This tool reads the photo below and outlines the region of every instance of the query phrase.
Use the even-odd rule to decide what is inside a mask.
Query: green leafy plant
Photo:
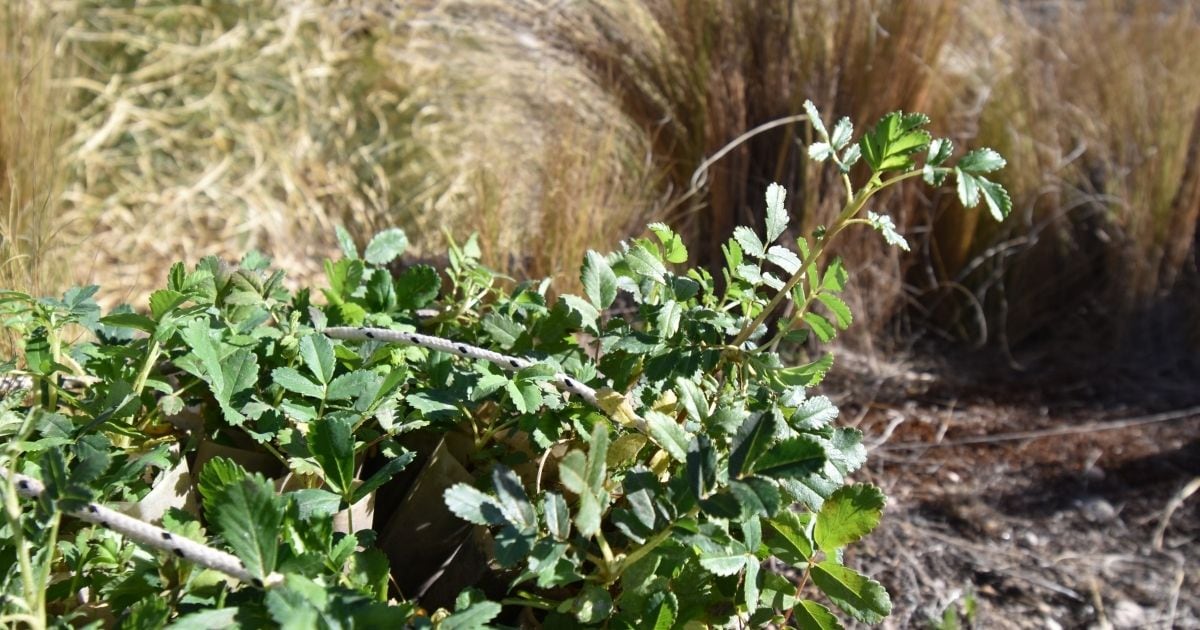
[[[689,255],[681,238],[662,223],[608,255],[588,251],[579,273],[584,295],[549,296],[549,282],[512,282],[484,268],[475,239],[451,247],[447,270],[418,265],[392,272],[408,241],[398,229],[381,232],[362,250],[341,231],[342,259],[327,262],[323,305],[306,290],[289,293],[262,257],[251,253],[235,267],[207,258],[190,271],[176,264],[143,313],[125,307],[100,318],[87,290],[54,301],[2,295],[6,324],[25,338],[25,376],[36,396],[10,395],[3,410],[5,506],[0,552],[20,561],[3,575],[5,620],[43,625],[51,607],[63,624],[101,620],[135,626],[268,625],[333,627],[348,624],[459,628],[505,625],[656,627],[735,623],[841,627],[834,610],[864,623],[879,623],[892,608],[884,586],[851,568],[845,551],[878,525],[886,502],[880,489],[850,480],[866,458],[860,432],[836,425],[838,410],[827,397],[811,393],[833,364],[828,352],[792,366],[792,351],[828,343],[853,320],[840,295],[850,277],[842,261],[826,256],[830,241],[852,224],[868,225],[893,244],[905,244],[888,217],[865,209],[876,192],[916,175],[936,183],[955,177],[962,200],[1007,213],[1007,196],[984,175],[1003,163],[991,153],[972,152],[951,167],[949,142],[929,138],[922,115],[890,114],[857,142],[846,119],[828,131],[808,105],[820,141],[809,153],[836,164],[847,186],[846,207],[835,223],[810,235],[792,235],[782,186],[766,190],[765,232],[740,226],[726,245],[722,283],[704,269],[683,267]],[[97,503],[116,503],[163,528],[141,538],[112,523],[80,525],[104,520]],[[206,561],[208,547],[236,555],[236,567]],[[21,501],[17,478],[41,481]],[[870,170],[864,184],[852,186],[859,160]],[[203,549],[171,545],[179,536],[208,546]],[[68,325],[91,333],[68,344]]]

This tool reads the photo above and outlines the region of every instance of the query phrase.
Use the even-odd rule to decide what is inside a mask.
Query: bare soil
[[[847,561],[886,585],[895,609],[885,628],[934,627],[948,606],[963,612],[967,601],[976,603],[973,619],[967,628],[1200,628],[1200,445],[1200,373],[1150,379],[1095,373],[1081,379],[1044,377],[999,381],[942,369],[939,373],[840,355],[837,379],[823,387],[842,406],[842,421],[862,429],[872,453],[860,477],[882,486],[890,498],[884,521]]]

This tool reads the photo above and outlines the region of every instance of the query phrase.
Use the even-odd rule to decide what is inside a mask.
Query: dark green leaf
[[[114,313],[101,318],[100,322],[105,325],[120,328],[127,328],[141,330],[148,333],[153,333],[157,325],[155,321],[141,314],[129,312],[122,313]]]
[[[348,498],[353,491],[354,471],[354,439],[350,422],[340,416],[329,416],[311,423],[307,437],[307,443],[310,451],[320,466],[326,481],[334,491]]]
[[[284,511],[284,500],[276,494],[270,481],[256,474],[224,487],[214,502],[215,514],[211,515],[221,534],[249,572],[260,579],[264,578],[275,569],[279,541]]]
[[[705,435],[701,434],[692,440],[686,453],[688,482],[693,492],[698,499],[705,498],[717,483],[717,456],[710,439]]]
[[[982,178],[978,178],[977,184],[982,193],[991,214],[996,221],[1001,222],[1010,214],[1012,207],[1011,199],[1006,189],[998,183]]]
[[[560,494],[552,492],[545,492],[543,499],[543,517],[548,531],[557,540],[564,541],[570,537],[570,518],[566,501]]]
[[[340,375],[330,382],[325,399],[333,401],[350,399],[359,396],[370,387],[378,382],[378,377],[374,372],[361,370]]]
[[[750,472],[768,477],[801,477],[817,471],[824,465],[825,457],[823,448],[810,437],[798,436],[780,442],[773,446],[752,465]]]
[[[403,454],[390,460],[355,489],[349,501],[350,504],[355,504],[368,495],[376,490],[405,468],[415,459],[416,453],[412,451],[405,451]]]
[[[824,317],[816,313],[810,311],[803,314],[803,319],[810,327],[819,339],[823,342],[828,342],[836,335],[836,331],[833,325]]]
[[[815,630],[842,630],[843,626],[828,608],[816,602],[809,600],[802,600],[793,610],[793,616],[799,628]]]
[[[742,477],[768,449],[773,439],[776,429],[776,423],[775,414],[768,412],[753,415],[742,424],[733,440],[729,460],[729,473],[731,477]]]
[[[494,486],[497,493],[499,507],[509,522],[521,530],[528,530],[537,527],[537,518],[533,507],[529,500],[519,477],[508,467],[498,464],[493,469],[492,477]]]
[[[819,293],[817,299],[829,309],[834,316],[838,328],[844,330],[848,328],[853,321],[853,317],[850,308],[842,300],[832,293]]]
[[[720,576],[726,576],[736,574],[746,567],[748,561],[758,562],[753,556],[749,555],[744,545],[737,541],[718,542],[710,538],[702,536],[698,536],[693,539],[693,544],[699,552],[699,561],[702,567],[714,574]]]
[[[441,289],[441,279],[436,269],[428,265],[414,265],[404,270],[395,281],[395,290],[398,308],[405,310],[414,310],[425,307],[436,299]]]
[[[585,455],[579,450],[572,450],[563,457],[559,464],[559,477],[565,488],[574,494],[581,494],[589,488],[587,480],[587,463]]]
[[[592,584],[585,586],[582,592],[576,596],[572,605],[572,611],[579,622],[590,625],[598,624],[612,614],[613,602],[611,596],[605,588]]]

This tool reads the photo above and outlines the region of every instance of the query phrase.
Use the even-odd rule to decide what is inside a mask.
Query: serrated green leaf
[[[178,291],[167,289],[153,291],[149,298],[149,305],[151,313],[151,317],[156,321],[161,320],[163,316],[172,310],[190,299],[188,296]]]
[[[833,325],[823,316],[814,312],[810,311],[803,314],[803,319],[813,331],[821,342],[828,342],[836,335],[836,331]]]
[[[978,178],[977,184],[980,190],[992,216],[998,222],[1002,222],[1010,214],[1012,207],[1011,199],[1006,189],[1001,184],[982,178]]]
[[[520,479],[513,470],[498,463],[493,469],[492,477],[500,509],[510,523],[522,530],[528,530],[536,528],[537,522],[536,514],[533,507],[528,498]]]
[[[583,494],[589,487],[587,480],[587,461],[583,451],[573,450],[566,454],[559,463],[559,478],[565,488],[569,491],[576,494]]]
[[[695,382],[681,376],[675,379],[675,389],[677,393],[679,402],[687,412],[689,418],[696,421],[701,422],[709,417],[709,405],[701,389]]]
[[[766,227],[767,243],[774,242],[783,234],[789,222],[789,216],[785,206],[786,192],[785,188],[777,183],[773,183],[768,186],[766,193]]]
[[[455,613],[442,620],[438,626],[438,630],[482,630],[490,627],[489,625],[500,613],[503,607],[498,602],[484,601],[473,604],[464,610]]]
[[[810,515],[806,514],[802,516],[790,510],[786,510],[766,521],[768,528],[767,544],[771,547],[772,553],[793,567],[810,560],[814,551],[813,543],[807,533],[807,525]]]
[[[567,309],[580,315],[582,328],[593,331],[597,330],[597,322],[600,315],[599,311],[589,302],[577,296],[569,294],[562,294],[559,299],[567,306]]]
[[[841,292],[846,285],[848,278],[848,274],[844,266],[842,259],[839,257],[832,260],[826,268],[824,272],[821,284],[821,289],[826,291]]]
[[[776,429],[776,419],[774,413],[764,412],[752,416],[743,423],[738,430],[732,442],[728,466],[730,476],[736,478],[744,476],[759,458],[770,448]]]
[[[218,456],[206,461],[200,471],[197,482],[197,488],[203,500],[206,511],[215,511],[217,499],[227,486],[238,483],[245,479],[247,474],[243,468],[228,458]]]
[[[950,139],[944,138],[938,138],[931,141],[928,151],[926,160],[929,165],[934,166],[940,166],[953,154],[953,143]]]
[[[488,525],[497,524],[497,518],[501,513],[497,504],[491,497],[474,487],[465,483],[457,483],[446,490],[443,497],[445,504],[450,511],[463,520],[479,525]]]
[[[963,171],[973,174],[984,174],[993,172],[1002,168],[1006,165],[1005,159],[997,152],[988,148],[980,148],[972,151],[963,156],[957,163],[957,167]]]
[[[397,308],[404,310],[416,310],[427,306],[436,299],[441,289],[441,279],[436,269],[428,265],[415,265],[406,269],[394,280],[394,288],[396,296]]]
[[[325,335],[313,334],[302,338],[299,343],[299,351],[304,363],[320,384],[324,385],[329,383],[333,376],[335,368],[335,359],[334,352],[331,342]]]
[[[804,436],[798,436],[776,443],[750,466],[750,472],[767,477],[782,478],[803,477],[821,469],[826,460],[823,447],[811,438]]]
[[[825,427],[838,416],[839,410],[827,396],[816,396],[804,400],[797,407],[790,419],[790,423],[794,429],[805,431],[815,431]]]
[[[825,142],[815,142],[810,144],[807,150],[807,154],[809,158],[817,162],[823,162],[829,159],[834,153],[832,146]]]
[[[814,104],[810,100],[806,100],[803,105],[804,110],[810,124],[817,133],[820,138],[827,141],[829,140],[829,134],[821,118],[820,113]]]
[[[261,580],[275,569],[282,522],[284,513],[284,500],[276,494],[270,481],[257,474],[224,487],[213,502],[216,509],[210,516],[231,549],[250,573]]]
[[[345,497],[349,497],[353,489],[354,473],[354,440],[350,421],[339,416],[328,416],[311,423],[307,437],[307,443],[310,451],[320,466],[325,480],[332,489]]]
[[[149,333],[153,333],[158,324],[152,319],[137,313],[127,312],[125,313],[114,313],[101,318],[100,322],[105,325],[120,328],[127,328],[139,330]]]
[[[543,516],[548,532],[557,540],[564,541],[570,537],[570,518],[567,504],[562,495],[552,492],[546,492],[543,497]]]
[[[699,536],[693,539],[693,546],[698,550],[699,562],[702,567],[715,575],[722,576],[734,575],[744,569],[751,558],[757,563],[757,559],[749,555],[746,548],[739,541],[732,541],[722,544],[706,537]]]
[[[337,376],[329,385],[326,394],[326,399],[331,401],[346,400],[360,396],[371,387],[378,385],[379,377],[374,372],[363,370],[358,370]]]
[[[690,437],[682,426],[672,418],[654,410],[648,410],[644,417],[650,437],[675,460],[682,463],[686,463],[686,452],[690,441]]]
[[[796,273],[801,268],[802,264],[800,259],[795,253],[788,249],[778,245],[769,248],[766,255],[766,260],[780,267],[790,275]]]
[[[658,255],[638,241],[624,253],[624,261],[635,274],[651,278],[661,285],[665,282],[666,269]]]
[[[683,306],[674,300],[669,300],[660,307],[656,320],[657,330],[661,338],[668,339],[674,336],[678,332],[683,312]]]
[[[281,387],[290,392],[323,400],[325,394],[324,388],[303,375],[295,369],[288,367],[279,367],[272,371],[272,381]]]
[[[683,263],[687,261],[688,254],[680,236],[663,223],[651,223],[648,227],[658,238],[662,244],[665,261],[672,263]]]
[[[606,258],[590,249],[586,254],[580,274],[584,291],[591,303],[598,310],[608,309],[616,299],[617,291],[617,279]]]
[[[607,471],[607,458],[609,442],[608,432],[605,423],[597,422],[593,429],[587,457],[585,475],[585,482],[590,490],[598,496],[605,493],[604,483]]]
[[[897,232],[895,224],[893,220],[890,216],[877,214],[872,211],[868,211],[867,217],[872,227],[882,234],[886,243],[893,246],[897,246],[906,251],[910,251],[910,248],[905,238]]]
[[[831,293],[819,293],[816,298],[828,308],[835,318],[835,321],[838,327],[843,330],[847,329],[853,321],[853,315],[848,305],[838,297]]]
[[[343,255],[347,259],[358,259],[358,254],[357,247],[352,236],[341,224],[335,226],[335,235]]]
[[[416,457],[416,453],[412,451],[406,451],[399,456],[391,459],[355,489],[349,501],[352,506],[382,486],[398,473],[404,470]]]
[[[865,483],[840,487],[834,494],[825,501],[817,517],[814,533],[814,537],[818,546],[828,554],[846,545],[857,541],[874,529],[879,524],[886,498],[877,487]]]
[[[733,236],[745,254],[757,259],[761,259],[765,257],[766,253],[766,248],[764,244],[755,232],[750,228],[743,226],[737,226],[734,231]]]
[[[799,628],[815,630],[843,630],[843,626],[830,610],[819,603],[808,600],[802,600],[793,610],[793,616]]]
[[[687,450],[686,456],[687,462],[686,469],[689,485],[697,499],[705,498],[717,483],[717,455],[710,439],[702,434],[693,439]]]
[[[599,531],[601,524],[602,507],[600,499],[589,488],[580,493],[575,522],[576,528],[583,537],[589,538]]]
[[[409,242],[404,231],[398,228],[389,228],[375,235],[368,245],[364,253],[365,261],[375,265],[385,265],[403,254]]]
[[[859,621],[870,624],[878,623],[891,612],[890,596],[881,584],[832,561],[826,561],[812,566],[810,574],[815,585],[832,601],[841,609]]]
[[[978,183],[979,180],[974,176],[965,172],[957,166],[954,170],[957,183],[956,190],[961,204],[967,208],[974,208],[979,202],[980,189]]]
[[[831,133],[830,139],[830,143],[835,151],[839,151],[845,147],[850,141],[853,133],[853,125],[848,117],[842,117],[835,125]]]

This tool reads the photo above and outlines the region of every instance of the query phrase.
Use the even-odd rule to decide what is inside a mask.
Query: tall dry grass
[[[388,224],[406,227],[421,254],[440,251],[444,230],[459,238],[478,230],[491,264],[517,275],[554,275],[569,289],[583,249],[609,247],[648,220],[666,218],[688,234],[694,254],[712,264],[733,225],[761,221],[763,189],[773,180],[788,186],[795,224],[806,230],[830,220],[841,196],[838,180],[805,159],[806,124],[792,121],[751,137],[699,174],[696,167],[748,129],[796,114],[807,97],[831,114],[866,122],[894,109],[925,111],[961,147],[994,146],[1011,159],[1001,178],[1014,194],[1016,215],[1000,227],[913,182],[880,200],[917,247],[902,257],[866,234],[843,243],[840,252],[861,270],[852,297],[867,345],[884,329],[899,339],[928,323],[953,335],[1016,344],[1095,320],[1115,330],[1193,276],[1200,175],[1196,162],[1200,105],[1200,28],[1193,8],[1170,0],[1080,2],[789,0],[598,0],[590,3],[484,0],[222,2],[200,7],[161,0],[147,3],[63,2],[53,6],[65,26],[46,38],[57,46],[52,70],[79,105],[58,110],[67,129],[64,195],[38,184],[42,199],[61,200],[73,256],[61,262],[81,280],[101,281],[111,300],[133,298],[158,285],[167,262],[213,253],[233,258],[252,246],[264,250],[301,280],[319,272],[319,257],[332,251],[331,225],[346,223],[361,240]],[[8,33],[31,29],[9,19]]]
[[[0,191],[0,288],[39,293],[57,288],[69,269],[55,251],[56,239],[63,226],[56,220],[64,179],[62,175],[62,148],[65,126],[54,116],[63,93],[54,86],[55,74],[63,70],[61,63],[55,58],[52,17],[42,8],[11,2],[0,11]]]

